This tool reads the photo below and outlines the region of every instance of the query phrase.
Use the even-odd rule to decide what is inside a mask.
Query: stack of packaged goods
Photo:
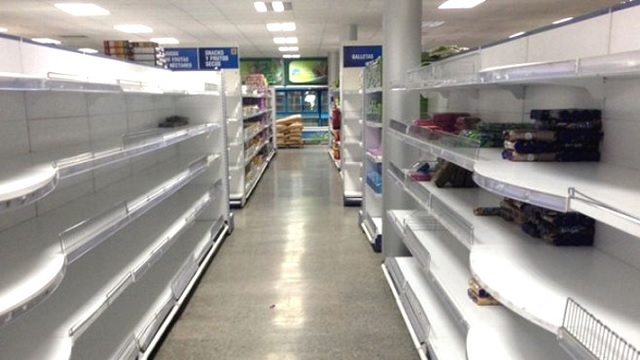
[[[337,107],[335,103],[331,111],[331,120],[330,124],[332,131],[333,137],[331,141],[331,147],[332,155],[335,160],[340,160],[340,139],[341,135],[340,131],[342,118],[341,110]]]
[[[268,82],[264,74],[249,74],[244,77],[243,94],[246,95],[259,95],[267,93],[269,89],[268,86]]]
[[[469,119],[474,119],[473,122],[476,122],[475,118],[471,117],[469,113],[458,113],[453,112],[449,113],[438,113],[432,114],[428,119],[417,119],[413,121],[413,125],[431,130],[431,131],[435,132],[439,131],[451,133],[457,133],[456,124],[459,123],[465,123]]]
[[[130,42],[131,50],[131,56],[130,60],[141,64],[158,67],[165,68],[167,67],[167,62],[165,57],[164,48],[158,44],[153,42]]]
[[[557,246],[592,246],[595,234],[595,220],[579,213],[570,212],[566,213],[562,213],[511,199],[506,198],[500,203],[500,207],[485,207],[473,209],[476,216],[498,216],[521,227],[522,231],[529,235],[546,241]]]
[[[382,87],[382,68],[383,66],[382,57],[378,57],[378,58],[367,63],[367,69],[370,71],[365,72],[364,85],[366,89],[378,88]]]
[[[297,121],[290,125],[288,127],[287,131],[288,133],[286,137],[285,144],[289,147],[303,147],[304,144],[302,135],[303,129],[303,125],[301,121]]]
[[[467,293],[469,297],[472,301],[478,305],[482,306],[493,305],[499,305],[500,303],[487,291],[479,284],[475,278],[471,278],[468,283],[468,288]]]
[[[281,148],[286,146],[285,142],[286,142],[287,127],[289,126],[282,124],[276,124],[276,142],[277,146]]]
[[[142,64],[156,67],[167,68],[167,64],[165,56],[164,49],[159,44],[152,42],[140,42],[118,41],[110,41],[108,40],[103,42],[104,49],[104,53],[109,56],[131,61]]]
[[[373,121],[371,122],[381,123],[382,121],[382,102],[379,100],[373,100],[368,103],[370,104],[369,105],[367,111],[367,121]]]
[[[554,161],[563,162],[586,161],[600,161],[599,145],[603,137],[601,115],[601,111],[596,109],[558,109],[556,110],[532,110],[530,114],[531,119],[535,120],[535,129],[514,129],[504,132],[504,145],[503,158],[513,161]]]
[[[113,57],[121,59],[129,60],[131,55],[131,50],[129,41],[124,40],[122,41],[103,41],[104,54]]]
[[[302,132],[303,127],[302,122],[302,116],[298,113],[297,115],[293,115],[280,119],[276,120],[276,138],[278,147],[303,147]]]
[[[496,123],[480,122],[473,128],[462,130],[459,135],[467,138],[474,139],[479,141],[480,147],[485,148],[502,148],[504,145],[504,138],[503,138],[505,131],[517,129],[521,130],[530,129],[535,129],[534,124],[522,123]]]

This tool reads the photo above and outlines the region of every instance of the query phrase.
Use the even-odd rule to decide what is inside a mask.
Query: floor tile
[[[311,146],[300,150],[280,150],[245,207],[234,211],[236,229],[220,249],[179,319],[175,323],[157,352],[155,359],[277,360],[418,359],[405,325],[381,270],[382,256],[373,252],[357,223],[359,207],[343,207],[341,181],[339,174],[329,160],[324,146]]]

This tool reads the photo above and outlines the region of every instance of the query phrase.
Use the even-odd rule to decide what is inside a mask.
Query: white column
[[[402,150],[390,148],[390,142],[386,140],[388,127],[391,119],[406,122],[419,116],[419,94],[408,94],[402,91],[392,91],[391,86],[404,83],[405,75],[407,70],[419,67],[421,58],[421,34],[422,0],[385,0],[383,19],[384,40],[383,45],[383,122],[385,129],[383,137],[385,155],[383,165],[384,178],[383,199],[383,215],[389,209],[403,209],[402,199],[393,196],[392,187],[392,179],[385,174],[388,166],[390,152],[397,153]],[[385,235],[394,231],[392,224],[387,221],[385,215],[383,219],[383,252],[385,256],[399,256],[409,254],[401,241],[385,241],[394,237]]]
[[[334,82],[339,80],[340,68],[340,51],[331,51],[328,55],[328,82],[329,86],[333,86]]]

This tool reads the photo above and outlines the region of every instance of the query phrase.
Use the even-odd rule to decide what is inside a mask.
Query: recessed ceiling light
[[[8,30],[9,29],[0,27],[0,32],[7,32]]]
[[[521,36],[525,34],[525,32],[520,32],[513,34],[509,36],[509,38],[513,38]]]
[[[437,8],[441,9],[467,9],[472,8],[486,1],[487,0],[448,0],[442,4]]]
[[[284,53],[283,58],[299,58],[302,56],[299,54],[285,54]]]
[[[573,17],[566,17],[568,18],[564,18],[553,22],[552,24],[556,25],[557,24],[563,23],[569,21],[573,19]]]
[[[283,12],[284,10],[284,5],[282,1],[272,1],[271,4],[272,7],[274,12]]]
[[[127,33],[149,33],[153,32],[153,29],[147,26],[138,24],[121,24],[123,25],[118,25],[114,26],[114,29]]]
[[[62,43],[58,40],[53,39],[49,38],[33,38],[30,40],[43,44],[51,44],[58,45]]]
[[[267,12],[267,7],[265,3],[266,2],[260,1],[256,1],[255,3],[254,1],[254,6],[257,12]]]
[[[98,53],[98,50],[97,50],[90,48],[79,48],[78,51],[89,54],[93,54]]]
[[[175,38],[171,37],[163,37],[161,38],[151,38],[150,41],[153,42],[163,45],[167,45],[171,44],[171,45],[175,44],[179,44],[179,40]]]
[[[277,49],[281,52],[295,52],[299,51],[299,47],[297,46],[292,46],[288,47],[286,46],[282,46]]]
[[[445,21],[423,21],[421,25],[422,28],[432,28],[440,26],[445,23],[443,22]]]
[[[57,3],[53,5],[59,9],[68,13],[74,16],[103,16],[111,14],[108,10],[97,5],[89,3]]]
[[[298,38],[296,37],[274,37],[273,40],[275,44],[297,44],[298,42]]]
[[[293,22],[285,22],[283,23],[267,23],[266,27],[267,27],[268,31],[275,32],[286,32],[295,31],[296,29],[296,24]]]

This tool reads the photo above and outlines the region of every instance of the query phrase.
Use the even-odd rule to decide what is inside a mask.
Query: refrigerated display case
[[[329,115],[329,94],[327,86],[315,87],[297,87],[287,86],[287,87],[276,87],[276,118],[282,118],[298,114],[302,115],[303,127],[303,138],[306,143],[327,143],[329,136],[326,127],[328,123]]]

